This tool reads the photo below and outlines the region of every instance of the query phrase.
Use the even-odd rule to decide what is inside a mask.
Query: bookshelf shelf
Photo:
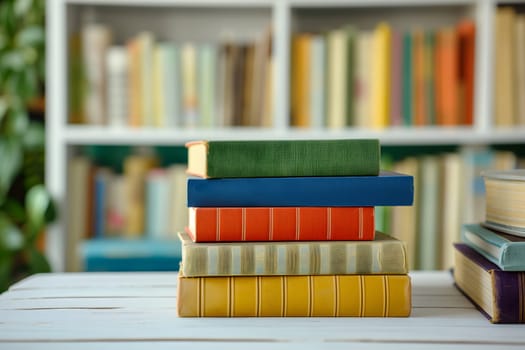
[[[506,144],[521,144],[525,142],[525,127],[517,128],[501,129],[490,132],[474,130],[468,127],[442,128],[444,127],[388,128],[379,130],[359,129],[351,128],[339,130],[316,130],[289,128],[280,130],[272,128],[244,127],[199,129],[145,128],[99,127],[91,126],[68,126],[64,135],[64,142],[69,146],[94,144],[101,145],[180,145],[192,140],[201,139],[215,139],[264,140],[281,138],[294,139],[359,138],[379,138],[382,145],[455,145]]]
[[[369,138],[379,138],[384,146],[430,146],[453,145],[459,146],[514,145],[525,144],[525,127],[494,127],[493,116],[494,93],[493,62],[494,18],[498,4],[523,4],[523,1],[471,0],[398,0],[394,1],[380,0],[194,0],[58,0],[47,2],[48,24],[47,64],[48,72],[46,113],[47,117],[46,184],[59,205],[63,218],[67,218],[67,195],[68,191],[67,170],[78,146],[101,145],[179,146],[190,140],[201,139],[235,139],[239,140]],[[341,27],[349,23],[366,30],[372,29],[383,19],[399,29],[421,28],[433,30],[442,26],[454,26],[463,18],[470,18],[475,24],[475,57],[472,125],[447,127],[439,126],[391,126],[380,129],[351,127],[333,128],[298,128],[290,126],[292,50],[292,36],[304,32],[320,32]],[[68,70],[72,60],[69,54],[71,35],[82,28],[85,18],[94,14],[97,20],[111,27],[115,44],[122,45],[142,31],[151,31],[157,40],[164,41],[220,44],[226,36],[236,42],[242,43],[252,40],[272,26],[271,61],[268,69],[272,74],[268,89],[271,100],[268,127],[241,126],[197,127],[170,126],[165,128],[98,125],[79,125],[70,123],[68,95],[71,91],[69,84]],[[61,219],[48,233],[48,255],[55,271],[67,270],[64,261],[67,237],[65,219]]]

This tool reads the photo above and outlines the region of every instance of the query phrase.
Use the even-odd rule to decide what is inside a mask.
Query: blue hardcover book
[[[181,259],[181,245],[179,239],[164,239],[160,240],[146,239],[130,239],[112,238],[110,239],[96,239],[84,241],[81,248],[84,271],[92,272],[99,271],[178,271]]]
[[[462,227],[461,240],[500,268],[505,271],[525,271],[525,237],[519,237],[495,231],[478,224],[464,224]]]
[[[413,176],[392,172],[383,171],[377,176],[348,176],[326,177],[286,177],[205,179],[197,178],[188,179],[188,207],[246,207],[331,206],[396,206],[413,205]]]

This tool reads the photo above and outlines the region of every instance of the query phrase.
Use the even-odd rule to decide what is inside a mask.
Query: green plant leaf
[[[27,224],[29,231],[30,239],[33,239],[41,230],[46,222],[46,213],[52,204],[50,195],[43,185],[37,185],[29,189],[25,199]]]
[[[2,161],[0,168],[0,204],[3,203],[3,199],[10,187],[15,176],[18,172],[21,166],[23,154],[22,145],[19,141],[12,137],[3,137],[0,140],[0,158]]]
[[[15,224],[19,225],[25,221],[25,209],[22,204],[17,199],[8,197],[4,202],[2,206],[0,206],[0,211],[3,211]]]
[[[34,247],[31,247],[28,252],[28,258],[29,270],[30,274],[41,273],[46,273],[51,271],[51,269],[47,259],[43,254]]]
[[[7,112],[8,108],[8,104],[6,98],[2,96],[1,98],[0,96],[0,126],[1,124],[3,119]]]
[[[29,118],[26,111],[22,109],[10,109],[7,116],[5,128],[7,135],[13,136],[19,139],[21,143],[22,138],[25,134],[29,124]]]
[[[21,50],[11,50],[11,51],[4,53],[1,57],[0,64],[6,68],[17,72],[22,71],[25,67],[24,52]]]
[[[8,289],[11,283],[12,260],[11,255],[12,254],[2,254],[4,255],[0,255],[0,293]]]
[[[33,1],[31,0],[16,0],[14,4],[14,12],[16,16],[21,17],[27,14],[31,9],[31,8]]]
[[[33,25],[22,29],[22,31],[18,33],[17,42],[18,46],[22,47],[25,46],[35,46],[44,44],[45,36],[44,29],[37,25]]]
[[[21,249],[24,245],[24,239],[23,235],[20,230],[7,216],[0,213],[0,246],[3,251],[16,251]]]
[[[28,127],[26,131],[23,136],[23,141],[25,148],[30,150],[37,149],[42,149],[45,144],[45,130],[42,124],[34,122],[30,122]]]

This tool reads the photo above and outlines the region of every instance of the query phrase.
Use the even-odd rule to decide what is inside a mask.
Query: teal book
[[[502,233],[486,228],[479,224],[466,224],[462,226],[461,240],[500,268],[505,271],[525,271],[525,238]]]
[[[82,243],[80,248],[83,270],[87,272],[118,271],[178,271],[182,257],[181,242],[177,239],[135,239],[109,238],[107,239],[97,239],[87,240]]]
[[[342,139],[340,140],[277,140],[255,141],[196,141],[187,143],[188,153],[188,173],[204,178],[238,178],[271,177],[326,176],[378,176],[380,166],[380,145],[378,139]]]

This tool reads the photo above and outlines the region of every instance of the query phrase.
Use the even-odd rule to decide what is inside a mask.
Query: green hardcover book
[[[493,231],[484,227],[479,224],[467,224],[462,226],[461,240],[500,268],[505,271],[525,271],[525,238]]]
[[[178,233],[182,243],[182,262],[180,268],[180,274],[187,277],[208,276],[273,275],[319,275],[342,274],[404,274],[408,273],[406,254],[403,242],[377,231],[374,241],[322,241],[300,242],[237,242],[225,243],[221,242],[201,243],[193,243],[186,233]]]
[[[346,72],[346,125],[351,126],[355,125],[354,119],[355,101],[354,102],[355,94],[354,90],[355,78],[355,51],[356,31],[354,27],[350,26],[346,27],[347,39],[347,44],[346,65],[347,63]]]
[[[188,153],[188,173],[205,178],[275,177],[310,176],[378,176],[380,166],[380,145],[378,139],[349,139],[345,140],[290,140],[268,141],[196,141],[187,143]]]

